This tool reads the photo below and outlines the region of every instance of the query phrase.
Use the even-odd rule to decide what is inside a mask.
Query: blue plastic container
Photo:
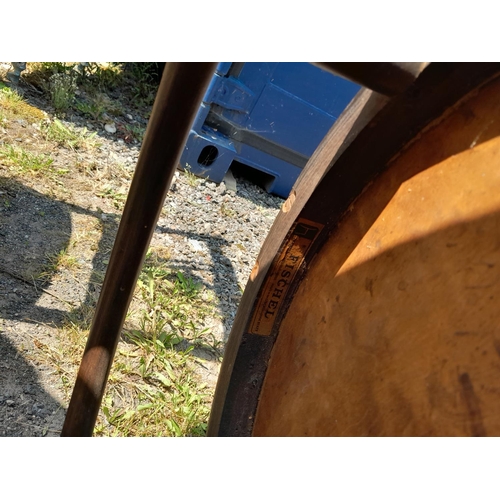
[[[228,169],[241,164],[259,171],[267,191],[283,197],[287,197],[300,172],[324,136],[360,88],[356,84],[322,70],[308,63],[220,63],[205,95],[181,158],[181,169],[187,169],[199,176],[208,178],[217,183],[222,181]]]

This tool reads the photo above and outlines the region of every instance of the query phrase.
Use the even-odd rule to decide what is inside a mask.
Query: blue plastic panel
[[[188,163],[192,172],[219,182],[233,161],[238,161],[275,177],[275,182],[270,184],[269,191],[286,197],[307,160],[312,154],[321,140],[360,88],[359,86],[307,63],[276,63],[220,63],[206,93],[181,161],[182,168]],[[198,163],[203,148],[212,143],[218,152],[217,158],[207,165]]]
[[[310,105],[306,102],[290,94],[286,94],[279,88],[272,85],[266,85],[257,104],[254,108],[250,118],[247,124],[247,128],[262,137],[310,157],[321,139],[326,133],[334,122],[334,118],[323,111]]]

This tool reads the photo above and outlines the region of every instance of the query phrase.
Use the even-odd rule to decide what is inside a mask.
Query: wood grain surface
[[[467,357],[472,347],[484,358],[497,351],[493,333],[495,295],[475,287],[482,308],[473,313],[462,280],[480,253],[494,258],[498,184],[496,174],[500,63],[432,63],[405,92],[378,106],[361,128],[354,126],[357,117],[352,117],[331,131],[311,160],[311,183],[304,174],[265,242],[239,308],[221,370],[209,427],[209,435],[249,436],[254,435],[495,435],[498,431],[491,421],[496,411],[496,399],[491,396],[488,410],[484,406],[485,392],[496,393],[492,368],[497,360],[492,358],[488,370],[482,368],[485,359]],[[446,361],[455,371],[438,372],[436,366]],[[494,275],[496,263],[486,264],[488,279]],[[444,403],[445,395],[453,394],[453,403]],[[280,274],[293,264],[292,275]],[[451,340],[442,331],[454,330]]]
[[[352,205],[312,263],[283,320],[270,359],[253,428],[253,435],[295,436],[500,436],[500,80],[496,80],[429,128],[407,147]]]

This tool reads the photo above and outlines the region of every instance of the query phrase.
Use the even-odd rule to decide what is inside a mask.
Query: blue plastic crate
[[[215,182],[221,182],[229,168],[236,164],[243,164],[265,174],[267,191],[283,197],[287,197],[300,172],[324,136],[360,88],[356,84],[322,70],[308,63],[220,63],[205,95],[181,158],[181,168],[188,169],[196,175],[208,178]]]

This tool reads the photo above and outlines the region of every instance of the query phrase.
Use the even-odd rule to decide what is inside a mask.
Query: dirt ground
[[[102,115],[93,118],[73,111],[57,117],[46,92],[28,79],[21,78],[20,84],[12,88],[29,104],[24,113],[0,117],[0,147],[4,151],[0,164],[0,436],[56,436],[60,433],[75,376],[75,366],[68,364],[68,353],[78,358],[86,339],[73,336],[72,324],[90,322],[100,290],[126,195],[140,150],[141,138],[138,131],[144,130],[151,110],[152,99],[135,100],[119,89],[100,93],[107,107]],[[158,248],[167,249],[171,262],[187,276],[202,283],[207,293],[217,297],[217,314],[206,319],[206,325],[219,343],[226,340],[244,286],[259,249],[282,201],[243,180],[238,181],[238,193],[228,192],[223,185],[196,181],[182,174],[177,174],[152,243]],[[53,124],[55,120],[86,134],[87,140],[78,147],[70,147],[47,137],[43,129],[44,123]],[[213,394],[221,359],[216,350],[206,351],[199,348],[197,366]],[[22,150],[53,160],[47,168],[20,167],[6,153]],[[8,64],[0,64],[0,79],[4,81]],[[112,115],[112,104],[119,110]]]

